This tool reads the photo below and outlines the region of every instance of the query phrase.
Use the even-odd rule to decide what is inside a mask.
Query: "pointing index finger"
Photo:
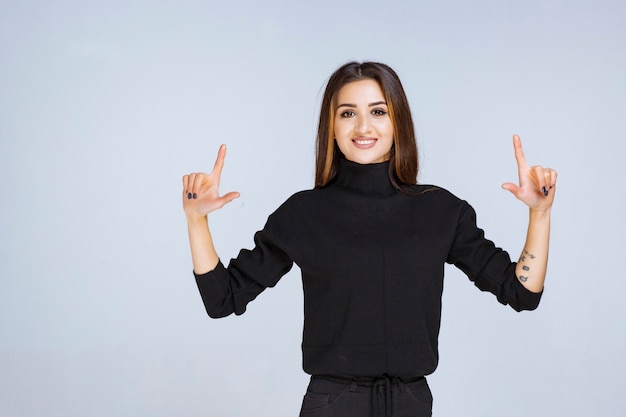
[[[219,177],[223,168],[226,151],[226,145],[222,144],[219,149],[217,158],[213,168],[213,172],[212,173]]]
[[[513,135],[513,141],[515,156],[517,162],[518,168],[520,175],[528,170],[528,167],[523,150],[520,137],[517,135]]]

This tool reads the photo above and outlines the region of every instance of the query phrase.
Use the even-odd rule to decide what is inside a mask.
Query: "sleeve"
[[[245,312],[247,304],[254,299],[267,288],[275,286],[279,279],[292,269],[293,262],[281,247],[272,216],[271,215],[263,230],[256,233],[254,238],[255,246],[252,250],[242,249],[236,258],[231,260],[227,268],[220,261],[214,270],[204,274],[194,274],[198,288],[208,315],[213,318],[225,317],[233,313],[240,315]]]
[[[542,293],[535,293],[525,288],[518,280],[515,273],[516,263],[511,261],[509,254],[505,251],[495,246],[493,242],[485,238],[483,230],[476,226],[476,214],[474,210],[467,202],[463,201],[458,219],[454,241],[448,256],[447,262],[453,264],[465,273],[469,278],[480,290],[490,292],[495,295],[500,303],[510,305],[515,311],[534,310],[538,306]]]

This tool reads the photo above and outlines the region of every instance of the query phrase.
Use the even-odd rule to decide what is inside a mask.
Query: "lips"
[[[353,137],[352,142],[357,148],[362,149],[369,149],[376,145],[377,139],[375,138],[354,138]]]

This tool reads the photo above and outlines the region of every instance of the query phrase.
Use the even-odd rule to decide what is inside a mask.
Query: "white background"
[[[290,194],[312,186],[316,119],[324,82],[337,67],[349,60],[378,60],[394,67],[403,81],[417,122],[422,169],[419,181],[444,186],[473,205],[488,237],[517,257],[523,243],[527,218],[526,208],[499,186],[517,177],[510,136],[520,133],[529,163],[553,166],[560,174],[553,219],[550,266],[544,297],[538,311],[518,314],[477,289],[454,268],[447,269],[439,368],[429,379],[435,397],[434,416],[622,416],[625,410],[626,282],[621,262],[626,255],[624,174],[626,95],[626,4],[622,1],[324,1],[4,1],[0,6],[0,410],[1,416],[297,416],[308,379],[301,369],[302,291],[297,267],[250,305],[245,315],[213,321],[206,316],[192,276],[184,216],[180,205],[182,174],[211,169],[220,143],[229,145],[222,189],[241,191],[242,197],[210,217],[215,240],[225,262],[252,243],[252,235]]]

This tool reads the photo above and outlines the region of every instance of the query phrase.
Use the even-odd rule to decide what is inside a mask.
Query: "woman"
[[[408,102],[397,74],[383,63],[349,63],[342,66],[330,77],[323,98],[318,129],[315,188],[295,194],[270,215],[264,229],[255,235],[255,249],[242,251],[226,268],[220,261],[212,243],[206,215],[239,196],[234,192],[219,196],[219,182],[226,151],[222,145],[212,174],[191,174],[183,177],[183,204],[187,219],[195,277],[207,312],[212,318],[244,313],[247,304],[266,288],[274,285],[296,263],[303,272],[305,315],[302,350],[304,371],[312,375],[300,416],[431,416],[432,398],[425,377],[437,368],[437,337],[439,332],[444,263],[452,263],[462,270],[481,290],[492,292],[500,302],[520,311],[536,309],[541,296],[547,264],[551,206],[555,195],[556,171],[541,167],[527,167],[519,137],[513,139],[519,171],[519,184],[502,184],[531,209],[527,240],[518,262],[512,262],[508,254],[486,239],[476,224],[473,208],[441,187],[416,184],[418,162],[414,129]]]

